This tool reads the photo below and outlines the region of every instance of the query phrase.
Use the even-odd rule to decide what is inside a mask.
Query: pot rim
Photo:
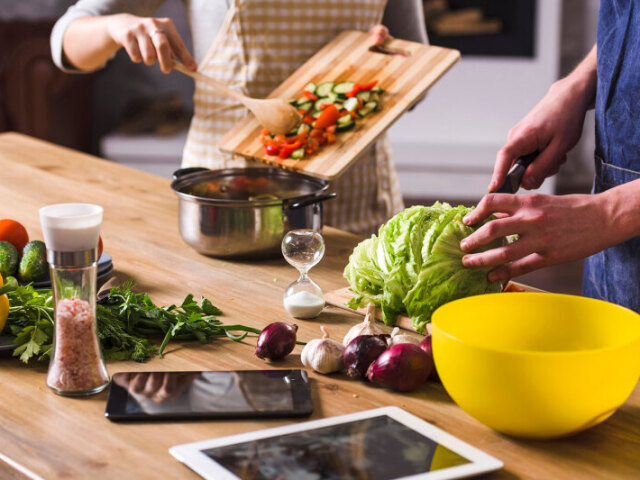
[[[317,196],[327,191],[330,185],[328,181],[296,172],[270,167],[245,168],[240,167],[221,169],[208,169],[185,174],[177,177],[179,170],[174,173],[174,179],[170,185],[175,194],[181,199],[207,205],[220,206],[262,207],[277,206],[282,206]],[[198,196],[180,191],[180,188],[211,178],[233,175],[256,176],[267,176],[291,177],[301,179],[318,186],[317,190],[311,192],[285,198],[252,200],[222,199],[216,199]]]

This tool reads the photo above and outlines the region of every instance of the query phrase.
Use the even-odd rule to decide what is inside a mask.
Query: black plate
[[[106,275],[110,273],[113,269],[112,257],[104,251],[97,264],[97,277],[99,282]],[[33,283],[33,287],[38,289],[51,287],[51,282],[49,276],[47,278]]]

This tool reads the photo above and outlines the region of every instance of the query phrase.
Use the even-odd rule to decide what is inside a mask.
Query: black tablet
[[[308,376],[304,370],[267,370],[249,371],[197,371],[175,372],[122,372],[113,375],[105,415],[113,421],[177,420],[284,417],[308,417],[313,411]]]

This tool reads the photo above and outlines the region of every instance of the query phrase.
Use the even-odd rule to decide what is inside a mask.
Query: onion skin
[[[388,335],[359,335],[351,340],[345,349],[343,356],[344,362],[347,369],[347,375],[356,378],[364,378],[369,367],[387,348],[387,341]]]
[[[425,337],[419,345],[419,346],[424,352],[428,354],[433,361],[432,343],[432,339],[431,335]],[[435,364],[429,377],[430,380],[440,381],[440,379],[436,369]]]
[[[273,360],[278,360],[283,358],[290,353],[294,349],[296,342],[296,333],[298,329],[298,325],[281,322],[275,322],[266,326],[261,332],[258,338],[255,354],[258,358]]]
[[[408,392],[416,389],[426,381],[433,369],[433,359],[415,344],[403,343],[394,345],[380,355],[377,360],[370,365],[367,372],[367,378],[372,382],[402,392]]]

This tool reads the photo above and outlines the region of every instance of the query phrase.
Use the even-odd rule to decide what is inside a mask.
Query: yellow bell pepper
[[[9,311],[9,302],[8,298],[6,294],[0,296],[0,333],[3,330],[7,320]],[[3,280],[0,274],[0,287],[4,286],[3,285]]]

